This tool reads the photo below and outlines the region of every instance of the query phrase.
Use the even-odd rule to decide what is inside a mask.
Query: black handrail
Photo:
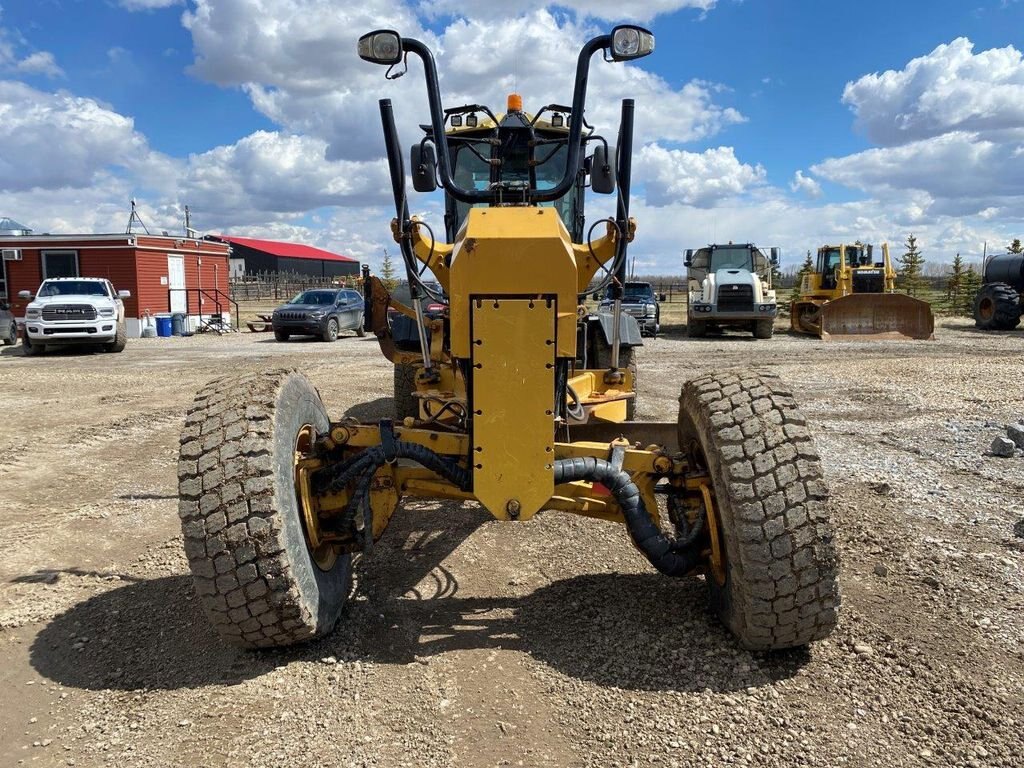
[[[214,314],[223,315],[223,307],[220,300],[221,298],[234,307],[233,318],[233,324],[236,331],[240,329],[239,308],[238,302],[218,288],[168,288],[168,307],[172,307],[172,296],[174,292],[184,292],[186,307],[184,314],[186,318],[190,315],[189,308],[189,296],[194,293],[197,298],[197,304],[200,308],[199,315],[201,320],[203,315],[201,298],[211,299],[214,303],[216,312],[207,314]],[[172,310],[167,310],[173,314]]]

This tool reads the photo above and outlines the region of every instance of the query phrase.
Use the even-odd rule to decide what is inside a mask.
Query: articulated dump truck
[[[791,330],[818,336],[823,339],[861,338],[870,339],[934,339],[934,319],[929,303],[895,291],[896,273],[892,266],[887,243],[882,245],[882,261],[874,261],[874,246],[859,244],[851,245],[827,245],[819,248],[814,271],[804,275],[798,299],[791,304]]]
[[[328,414],[316,387],[299,371],[277,370],[217,378],[200,391],[186,417],[179,460],[179,496],[186,553],[205,612],[224,639],[247,648],[285,646],[325,634],[344,618],[355,566],[372,569],[375,545],[408,499],[443,499],[453,519],[472,501],[508,526],[524,524],[543,510],[617,522],[653,569],[667,577],[704,580],[713,611],[746,648],[766,650],[799,647],[828,635],[836,625],[839,602],[836,556],[821,465],[809,429],[790,392],[779,380],[744,371],[688,376],[680,370],[679,416],[671,422],[631,421],[636,394],[633,349],[641,344],[637,321],[622,310],[628,247],[637,227],[629,213],[634,103],[623,100],[617,140],[608,141],[587,124],[584,111],[591,58],[620,63],[648,55],[655,47],[650,31],[629,24],[587,41],[578,55],[571,105],[549,104],[528,113],[515,93],[501,115],[480,104],[444,108],[433,54],[423,43],[389,30],[372,31],[358,40],[358,54],[366,61],[401,72],[409,55],[421,61],[431,117],[409,154],[399,142],[391,100],[379,101],[396,215],[390,228],[403,256],[412,306],[397,301],[376,276],[364,275],[365,325],[395,367],[396,417],[369,422]],[[416,193],[443,189],[446,216],[434,229],[410,212],[405,157]],[[614,215],[585,224],[584,198],[591,194],[617,194]],[[584,309],[585,297],[595,289],[611,296],[610,310],[595,318]],[[319,383],[349,391],[351,374],[341,360]],[[666,605],[665,622],[679,620]]]

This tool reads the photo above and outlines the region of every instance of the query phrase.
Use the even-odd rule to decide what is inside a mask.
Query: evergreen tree
[[[800,295],[804,276],[814,272],[814,266],[811,251],[808,249],[805,259],[796,275],[794,285],[789,298],[791,303],[798,300]]]
[[[954,306],[954,310],[958,315],[972,316],[974,311],[974,305],[977,294],[982,285],[982,276],[975,270],[973,265],[969,265],[963,273],[962,278],[959,301]]]
[[[1024,252],[1024,246],[1022,246],[1020,238],[1014,238],[1007,250],[1011,253],[1018,254]]]
[[[958,252],[953,261],[951,271],[946,282],[946,299],[954,313],[958,312],[963,284],[964,276],[964,267],[962,258]]]
[[[926,282],[922,277],[922,269],[925,261],[921,252],[917,246],[917,238],[911,233],[906,242],[906,252],[898,259],[900,266],[898,270],[904,290],[910,295],[915,296],[924,289]]]
[[[399,283],[394,264],[387,249],[385,247],[381,268],[381,273],[380,277],[381,281],[389,291],[393,291]]]

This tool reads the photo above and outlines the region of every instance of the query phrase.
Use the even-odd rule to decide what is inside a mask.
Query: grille
[[[96,309],[92,305],[84,304],[69,304],[65,305],[50,305],[42,309],[42,319],[45,321],[59,321],[72,320],[76,321],[89,320],[95,320],[97,317]]]
[[[306,313],[297,311],[285,311],[278,314],[279,319],[289,321],[302,321],[306,319]]]
[[[855,270],[853,273],[853,293],[882,293],[884,290],[884,275],[882,270]]]
[[[753,312],[753,287],[749,285],[730,284],[720,286],[718,290],[718,298],[717,307],[719,311],[728,312]]]

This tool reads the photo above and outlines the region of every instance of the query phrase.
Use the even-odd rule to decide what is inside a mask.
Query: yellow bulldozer
[[[413,375],[395,375],[397,416],[370,423],[329,416],[310,380],[296,371],[270,371],[216,379],[199,392],[187,415],[180,448],[179,493],[185,551],[206,613],[223,638],[246,648],[284,646],[326,634],[342,619],[355,565],[372,568],[374,546],[405,499],[449,499],[453,519],[472,501],[506,524],[522,524],[544,509],[622,523],[637,550],[666,577],[704,579],[714,611],[745,647],[765,650],[803,646],[832,632],[839,607],[836,554],[828,514],[828,493],[807,423],[783,383],[748,372],[700,375],[683,384],[677,421],[628,421],[636,393],[632,351],[641,343],[635,320],[621,310],[628,248],[636,227],[629,213],[634,104],[623,100],[617,142],[608,142],[587,124],[584,111],[591,58],[625,62],[652,53],[655,38],[644,28],[625,25],[587,41],[578,56],[572,105],[549,104],[529,114],[514,96],[502,115],[478,104],[444,108],[435,63],[425,43],[380,29],[358,39],[361,58],[402,72],[410,54],[422,62],[431,119],[407,156],[399,142],[391,101],[381,99],[380,108],[396,213],[391,231],[401,250],[412,300],[399,303],[375,276],[364,279],[365,323],[391,363]],[[438,239],[426,221],[410,216],[405,156],[415,191],[444,190],[446,240]],[[586,191],[617,195],[616,215],[584,225]],[[595,285],[613,298],[610,311],[590,316],[582,306]],[[344,388],[347,374],[340,363],[336,385]]]
[[[819,248],[814,270],[803,275],[798,299],[791,303],[790,317],[792,331],[816,335],[824,339],[861,338],[934,339],[934,319],[929,303],[895,291],[896,273],[892,265],[887,244],[881,245],[882,261],[875,261],[873,245],[857,244],[826,245]]]

